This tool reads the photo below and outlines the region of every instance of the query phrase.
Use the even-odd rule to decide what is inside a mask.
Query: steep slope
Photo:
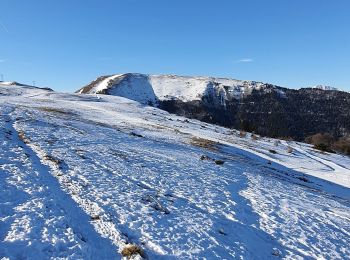
[[[121,255],[114,255],[131,243],[139,246],[150,259],[165,258],[194,259],[202,258],[291,259],[311,258],[344,259],[350,255],[350,180],[349,157],[326,153],[322,154],[303,143],[280,141],[268,138],[253,138],[250,134],[241,137],[237,131],[174,115],[121,97],[88,95],[71,95],[21,87],[0,85],[0,139],[2,143],[0,150],[0,258],[52,259],[63,258],[119,259]]]
[[[336,137],[350,134],[350,93],[334,90],[329,87],[322,87],[294,90],[259,82],[205,77],[188,77],[169,75],[149,75],[130,73],[102,77],[79,90],[78,93],[102,94],[121,96],[146,104],[152,105],[173,113],[207,122],[258,133],[273,137],[289,137],[303,141],[306,136],[320,132],[326,132]]]

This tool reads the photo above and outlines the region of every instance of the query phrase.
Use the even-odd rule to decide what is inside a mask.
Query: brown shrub
[[[22,131],[18,131],[18,136],[20,140],[21,140],[26,144],[30,143],[30,139],[26,137],[25,133]]]
[[[216,144],[217,144],[216,142],[206,139],[205,139],[198,137],[192,137],[191,142],[191,144],[202,148],[213,150],[217,150]]]
[[[247,134],[245,131],[240,131],[239,134],[240,139],[241,138],[245,138]]]
[[[287,152],[288,153],[292,153],[293,152],[293,148],[289,146],[288,145]]]
[[[330,134],[326,133],[317,133],[317,134],[310,136],[306,137],[305,140],[306,142],[314,145],[318,144],[322,144],[321,143],[326,145],[329,146],[334,142],[334,139]]]
[[[46,112],[59,114],[64,115],[76,115],[73,112],[65,110],[59,108],[45,107],[39,107],[41,108],[37,108],[39,109]]]
[[[43,156],[43,159],[46,160],[50,161],[56,164],[56,165],[60,165],[63,161],[50,155],[47,154]]]
[[[258,136],[254,134],[252,134],[251,137],[251,139],[255,141],[258,140]]]
[[[350,136],[346,137],[343,137],[339,139],[339,140],[335,142],[333,146],[334,150],[338,151],[339,152],[343,153],[347,155],[350,155]]]
[[[129,245],[125,247],[124,247],[121,253],[123,257],[127,257],[129,259],[134,255],[141,255],[139,256],[144,257],[144,253],[142,249],[138,246],[136,245]]]
[[[331,147],[334,142],[334,139],[330,134],[326,133],[317,133],[317,134],[310,136],[306,137],[305,140],[306,142],[314,145],[314,148],[319,150],[328,152],[332,152],[332,151]]]

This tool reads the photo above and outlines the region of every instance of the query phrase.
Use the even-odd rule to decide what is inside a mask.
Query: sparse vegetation
[[[240,131],[239,134],[240,139],[241,138],[245,138],[247,134],[245,131]]]
[[[138,254],[139,255],[142,257],[144,257],[144,253],[142,249],[137,245],[129,245],[125,247],[124,247],[121,253],[123,257],[127,257],[129,259],[133,256]]]
[[[191,144],[199,147],[211,150],[217,150],[217,146],[216,148],[217,143],[213,141],[206,139],[205,139],[198,137],[192,137],[191,142]]]
[[[251,139],[255,141],[258,140],[258,136],[254,134],[252,134],[251,137]]]
[[[331,147],[334,142],[334,138],[330,135],[326,133],[317,133],[317,134],[310,136],[309,136],[304,140],[308,143],[313,144],[315,149],[326,152],[333,152],[333,149],[332,151]]]
[[[18,131],[18,136],[20,140],[21,140],[26,144],[30,143],[29,137],[28,139],[23,131]]]
[[[342,153],[348,155],[350,155],[350,137],[349,135],[338,139],[337,140],[331,136],[332,135],[326,133],[322,134],[323,133],[319,133],[311,136],[309,136],[304,140],[308,143],[313,144],[314,148],[323,152],[330,152],[332,153],[337,152]]]
[[[47,154],[43,156],[43,159],[46,160],[50,161],[57,165],[60,165],[62,162],[63,161],[50,155]]]
[[[287,153],[292,153],[293,152],[293,148],[289,146],[287,148]]]
[[[41,108],[37,108],[39,109],[46,112],[54,113],[64,115],[76,115],[73,112],[64,110],[63,109],[48,107],[39,107]]]
[[[331,150],[330,146],[327,146],[329,145],[322,143],[318,143],[320,144],[315,144],[314,147],[315,149],[325,152],[333,152],[333,150]]]
[[[342,153],[348,155],[350,155],[350,136],[346,136],[348,137],[343,137],[336,141],[333,145],[334,150]]]

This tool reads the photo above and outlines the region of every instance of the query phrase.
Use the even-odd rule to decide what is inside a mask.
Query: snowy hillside
[[[131,258],[168,259],[281,259],[348,259],[350,254],[350,158],[335,154],[321,153],[302,143],[264,138],[173,115],[161,110],[122,97],[102,95],[63,94],[41,89],[0,84],[0,253],[0,259],[120,259],[130,245],[135,245],[139,254],[134,254]],[[139,90],[140,96],[163,98],[171,97],[196,98],[192,91],[178,91],[176,80],[183,80],[205,92],[209,78],[179,79],[166,78],[175,87],[165,90],[157,80],[160,76],[145,78],[141,75],[136,80],[140,82],[146,80],[155,86],[153,95],[149,89]],[[90,89],[91,94],[99,92],[124,76],[107,77]],[[127,87],[114,91],[124,91],[125,96],[129,95]],[[225,85],[242,83],[221,81]]]
[[[191,77],[171,75],[150,75],[134,73],[129,73],[125,74],[118,74],[110,76],[102,77],[93,82],[89,85],[76,92],[94,94],[109,92],[107,94],[125,97],[143,103],[151,102],[156,103],[159,101],[177,99],[185,102],[199,100],[204,96],[219,96],[219,100],[224,103],[226,99],[239,98],[243,95],[247,95],[254,89],[264,88],[264,84],[259,82],[236,80],[223,78],[203,77]]]

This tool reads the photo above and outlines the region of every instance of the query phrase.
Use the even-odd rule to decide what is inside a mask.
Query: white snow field
[[[117,74],[99,79],[94,82],[86,89],[82,88],[77,92],[81,93],[98,94],[108,89],[110,94],[127,98],[143,103],[148,104],[148,102],[157,103],[158,100],[168,100],[177,99],[185,102],[189,101],[200,100],[206,94],[212,94],[216,93],[220,98],[220,102],[224,103],[229,98],[234,98],[238,99],[243,96],[251,93],[255,89],[265,88],[264,84],[260,82],[238,80],[225,78],[205,77],[196,77],[172,75],[154,75],[135,73],[128,73],[124,74]]]
[[[318,152],[306,144],[265,138],[240,137],[237,131],[177,116],[121,97],[99,95],[64,94],[28,87],[0,85],[0,259],[122,259],[121,251],[131,243],[143,249],[143,258],[155,259],[350,259],[350,157]],[[139,259],[140,255],[135,254],[130,258]]]

